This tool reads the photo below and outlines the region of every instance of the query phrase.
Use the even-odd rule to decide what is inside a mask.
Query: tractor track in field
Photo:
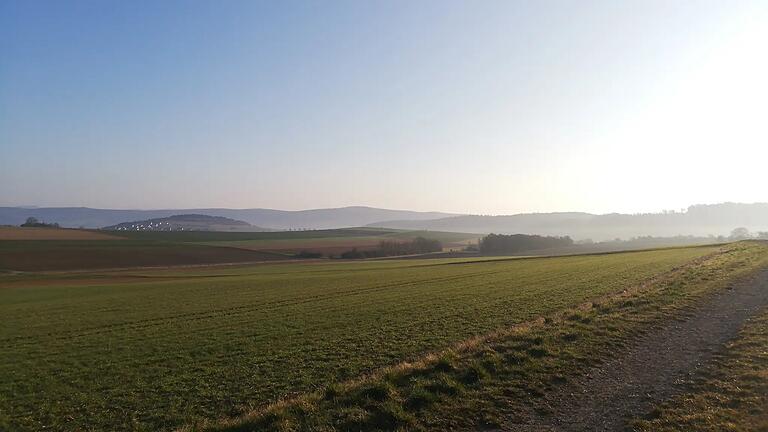
[[[480,275],[485,276],[505,272],[501,270],[493,272],[477,272],[439,277],[435,277],[407,282],[379,283],[363,287],[356,287],[345,291],[313,295],[298,299],[272,301],[214,309],[198,312],[190,312],[155,318],[127,322],[115,323],[81,329],[76,332],[68,331],[49,332],[44,336],[62,339],[72,339],[97,334],[129,329],[134,330],[144,328],[161,326],[179,320],[193,320],[208,319],[212,317],[225,315],[231,318],[238,315],[250,313],[272,311],[281,307],[312,303],[330,300],[336,298],[367,294],[407,286],[416,286],[420,284],[439,282],[443,283],[475,278]],[[30,338],[26,336],[15,336],[10,338],[0,339],[0,346],[14,344],[18,346],[24,344],[32,345],[38,343],[36,338]]]
[[[528,422],[514,426],[511,431],[561,431],[565,432],[588,431],[611,432],[630,430],[628,423],[633,417],[646,417],[655,405],[683,392],[699,369],[712,359],[713,355],[736,337],[745,323],[768,307],[768,269],[763,269],[748,279],[734,283],[728,289],[713,295],[685,313],[678,319],[655,326],[626,351],[593,370],[583,378],[543,398],[544,414],[532,414]]]

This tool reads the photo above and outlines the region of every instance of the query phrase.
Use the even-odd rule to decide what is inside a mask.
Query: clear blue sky
[[[768,1],[343,1],[339,2],[175,1],[0,1],[0,205],[81,206],[122,208],[263,207],[294,209],[355,205],[478,213],[572,210],[595,211],[651,211],[717,201],[767,201],[768,113]]]

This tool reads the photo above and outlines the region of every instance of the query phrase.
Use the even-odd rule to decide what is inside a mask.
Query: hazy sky
[[[0,0],[0,205],[81,206],[122,208],[259,207],[294,209],[356,205],[490,214],[564,210],[637,212],[676,209],[695,203],[768,201],[768,1],[443,1],[146,1],[42,1]]]

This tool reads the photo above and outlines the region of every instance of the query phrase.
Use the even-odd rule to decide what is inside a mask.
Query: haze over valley
[[[474,233],[531,234],[571,237],[575,240],[587,240],[602,241],[646,236],[661,237],[684,236],[728,236],[735,228],[745,228],[752,233],[768,232],[768,203],[740,204],[736,202],[710,205],[695,205],[683,210],[643,214],[623,214],[615,213],[598,215],[578,212],[534,213],[489,216],[483,215],[460,215],[436,212],[420,212],[357,207],[295,211],[286,211],[267,209],[189,209],[167,210],[121,210],[78,208],[34,208],[0,207],[0,225],[19,225],[29,217],[57,223],[63,227],[108,228],[121,224],[132,224],[151,219],[166,218],[176,215],[205,215],[232,219],[246,223],[208,229],[234,231],[304,230],[345,228],[366,226],[383,228]]]

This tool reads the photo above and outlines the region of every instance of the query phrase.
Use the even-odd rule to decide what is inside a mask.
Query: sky
[[[274,208],[290,210],[354,205],[478,214],[560,211],[647,212],[683,208],[696,203],[768,202],[768,1],[676,1],[284,1],[46,1],[0,0],[0,206],[84,206],[104,208]]]

